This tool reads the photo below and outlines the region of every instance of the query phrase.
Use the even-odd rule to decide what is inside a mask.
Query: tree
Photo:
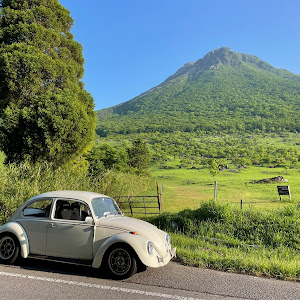
[[[2,12],[0,20],[0,117],[0,146],[5,153],[7,162],[19,162],[28,160],[34,163],[40,161],[49,161],[59,165],[73,160],[84,153],[93,141],[96,121],[93,98],[85,89],[81,80],[84,72],[83,66],[84,62],[81,45],[73,40],[73,35],[69,32],[74,22],[69,13],[57,0],[1,0],[1,6]]]
[[[213,178],[214,182],[215,181],[215,177],[219,174],[220,170],[219,172],[219,164],[217,160],[215,159],[211,159],[208,163],[208,168],[210,173]]]
[[[127,150],[128,152],[129,166],[136,169],[138,174],[139,173],[143,173],[148,166],[149,166],[151,159],[151,155],[149,150],[146,144],[141,138],[138,138],[132,142],[132,147]]]
[[[216,182],[215,178],[219,173],[220,172],[219,168],[219,164],[217,160],[216,159],[212,159],[209,161],[208,168],[210,173],[213,177],[214,183],[214,199],[217,200],[217,180]]]
[[[128,160],[128,155],[126,150],[122,147],[114,147],[109,144],[105,143],[105,144],[98,146],[94,146],[92,150],[86,155],[86,157],[89,163],[89,174],[96,177],[99,176],[101,177],[106,171],[114,169],[115,170],[125,172],[129,171]]]

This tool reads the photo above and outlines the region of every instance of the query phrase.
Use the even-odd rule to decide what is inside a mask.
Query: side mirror
[[[93,218],[89,216],[88,215],[85,219],[85,223],[93,225],[94,223]]]

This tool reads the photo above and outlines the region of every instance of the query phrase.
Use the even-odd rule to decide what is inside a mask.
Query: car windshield
[[[114,200],[110,198],[104,197],[100,197],[98,198],[94,198],[92,201],[92,205],[95,215],[99,218],[109,215],[114,215],[121,214],[121,212],[118,206]]]

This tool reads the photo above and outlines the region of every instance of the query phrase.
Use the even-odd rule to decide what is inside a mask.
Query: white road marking
[[[84,287],[94,288],[106,290],[116,291],[125,293],[136,294],[147,296],[151,296],[168,299],[181,300],[203,300],[203,299],[188,297],[184,297],[176,295],[165,294],[146,291],[141,290],[131,289],[116,287],[105,285],[92,284],[74,281],[71,281],[51,278],[34,276],[28,275],[18,274],[6,272],[0,272],[0,276],[5,276],[21,278],[48,282],[59,283]]]

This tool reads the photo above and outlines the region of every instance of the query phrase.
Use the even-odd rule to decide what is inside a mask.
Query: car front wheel
[[[13,264],[17,259],[19,255],[20,249],[19,243],[15,237],[10,235],[5,235],[0,238],[0,262],[2,263],[9,264]]]
[[[134,254],[132,254],[132,251],[126,247],[120,246],[114,248],[110,250],[106,260],[107,266],[107,268],[112,278],[117,279],[123,279],[128,278],[137,272],[137,262]]]

